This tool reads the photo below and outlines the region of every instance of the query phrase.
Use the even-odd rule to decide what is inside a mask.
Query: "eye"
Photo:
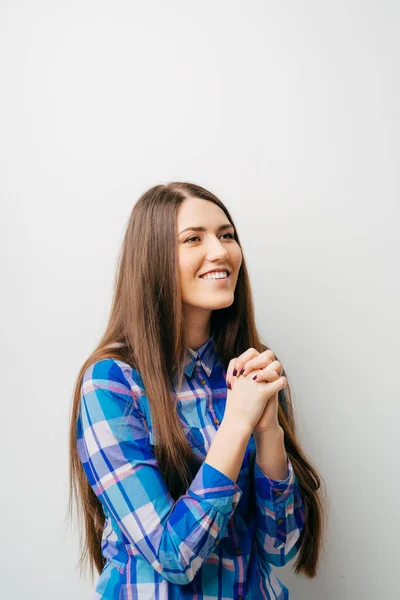
[[[198,236],[192,236],[192,237],[187,239],[184,243],[189,242],[190,242],[196,239],[200,239],[200,237]],[[234,239],[234,235],[231,233],[225,233],[227,234],[222,234],[221,237],[228,236],[230,236],[230,239]]]

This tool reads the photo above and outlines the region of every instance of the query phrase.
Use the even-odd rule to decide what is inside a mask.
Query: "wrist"
[[[284,429],[275,427],[254,435],[256,446],[256,460],[258,465],[267,476],[276,481],[281,481],[287,478],[288,474],[288,458],[284,441]]]
[[[277,439],[284,438],[284,430],[279,424],[277,425],[261,428],[255,428],[253,434],[255,441],[264,439],[269,438]]]
[[[246,424],[232,418],[226,415],[221,422],[220,429],[222,428],[226,431],[233,437],[237,438],[238,437],[242,439],[248,439],[251,437],[252,431],[251,427]]]

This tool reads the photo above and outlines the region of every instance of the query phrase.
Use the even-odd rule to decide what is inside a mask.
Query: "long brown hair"
[[[193,459],[193,454],[180,423],[177,413],[171,409],[171,379],[177,372],[181,384],[186,350],[185,330],[179,281],[176,224],[179,206],[186,198],[197,197],[214,203],[222,209],[234,227],[233,221],[226,207],[215,195],[200,186],[185,182],[172,182],[165,185],[154,186],[143,194],[133,207],[127,226],[119,260],[110,315],[106,329],[97,346],[81,367],[75,384],[71,414],[69,445],[70,457],[69,480],[69,518],[75,500],[80,524],[85,524],[80,562],[81,571],[87,560],[93,577],[93,566],[100,573],[106,563],[100,549],[105,518],[101,503],[91,488],[78,455],[76,426],[79,410],[83,374],[90,365],[105,358],[114,358],[124,361],[139,371],[143,380],[151,409],[153,427],[158,441],[155,451],[160,470],[174,499],[185,493],[192,477],[188,465]],[[322,478],[305,454],[297,438],[289,383],[279,394],[279,421],[284,431],[285,447],[298,479],[305,508],[305,523],[300,547],[295,564],[295,573],[302,573],[311,578],[315,577],[322,546],[325,523],[324,504],[321,494]],[[262,343],[256,328],[250,282],[247,267],[243,256],[232,306],[211,313],[211,329],[222,364],[227,370],[229,361],[251,347],[261,352],[268,348]],[[235,238],[240,247],[240,241],[235,227]]]

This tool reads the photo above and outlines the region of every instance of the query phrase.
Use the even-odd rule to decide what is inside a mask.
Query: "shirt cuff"
[[[224,474],[204,461],[188,489],[188,494],[193,497],[205,500],[223,515],[230,518],[234,511],[241,497],[243,492],[239,486],[232,480]]]
[[[283,503],[294,490],[296,478],[291,461],[288,457],[287,464],[289,474],[286,479],[279,481],[272,479],[266,475],[256,461],[254,471],[255,490],[259,500],[269,501],[275,504]]]

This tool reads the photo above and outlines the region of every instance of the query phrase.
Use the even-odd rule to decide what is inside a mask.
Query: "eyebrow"
[[[181,231],[178,235],[180,235],[186,231],[190,230],[191,231],[198,231],[202,232],[206,231],[206,228],[200,226],[198,227],[189,227]],[[217,232],[230,228],[234,229],[233,225],[229,223],[221,225],[220,225],[217,230]]]

